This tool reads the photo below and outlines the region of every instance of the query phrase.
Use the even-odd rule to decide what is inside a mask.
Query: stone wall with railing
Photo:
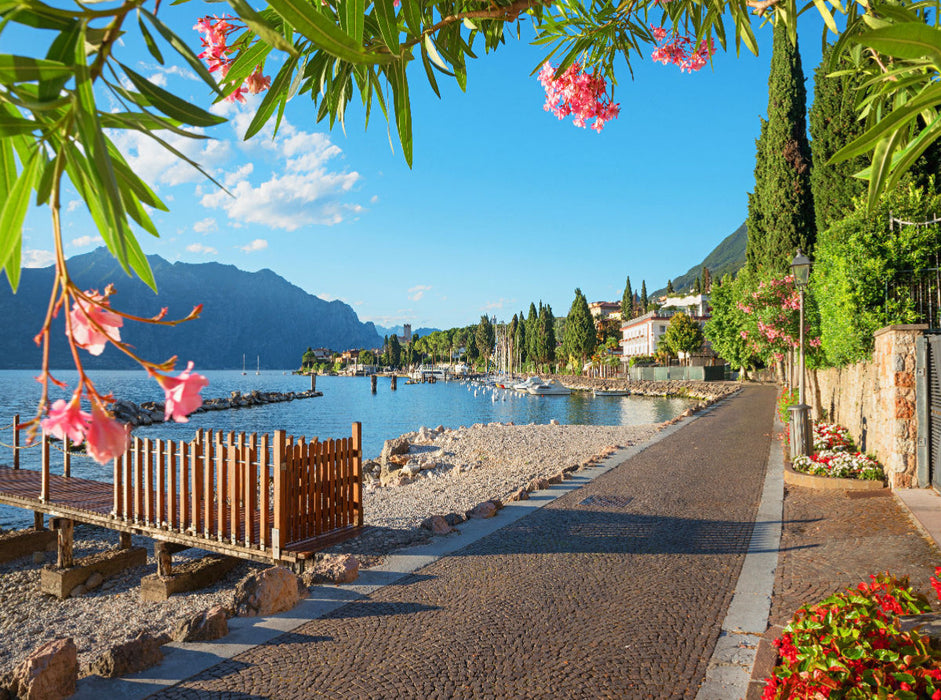
[[[815,420],[824,419],[841,424],[848,428],[861,451],[875,455],[884,466],[891,488],[924,487],[928,484],[919,483],[916,454],[918,427],[915,392],[916,378],[916,338],[923,334],[927,325],[894,325],[877,330],[871,360],[843,367],[810,372],[808,402],[812,406]]]

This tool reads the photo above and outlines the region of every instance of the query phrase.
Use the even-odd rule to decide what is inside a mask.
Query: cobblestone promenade
[[[775,388],[751,387],[601,477],[532,514],[390,586],[164,691],[159,698],[304,698],[528,698],[693,698],[702,680],[743,561],[762,488],[771,436]]]

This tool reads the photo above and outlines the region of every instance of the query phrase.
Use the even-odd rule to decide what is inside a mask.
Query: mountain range
[[[727,273],[733,275],[744,266],[746,258],[745,254],[747,239],[747,230],[745,222],[715,247],[702,262],[690,268],[686,273],[671,280],[674,290],[679,292],[691,289],[697,277],[701,275],[703,267],[709,268],[711,279],[719,279]],[[666,287],[648,294],[651,297],[666,295]]]
[[[185,317],[196,304],[204,304],[200,318],[171,328],[128,321],[121,329],[121,339],[133,345],[137,353],[152,361],[162,361],[177,353],[180,369],[191,359],[199,369],[239,369],[245,361],[252,368],[258,361],[263,368],[282,369],[297,368],[307,347],[327,347],[334,350],[380,347],[382,338],[372,323],[362,323],[349,305],[339,301],[328,302],[308,293],[267,269],[249,273],[227,264],[170,262],[158,256],[147,256],[160,292],[159,297],[137,277],[130,278],[104,247],[69,259],[69,273],[80,288],[102,290],[113,281],[116,291],[110,302],[113,308],[142,317],[151,317],[167,306],[167,319]],[[0,335],[0,368],[36,368],[41,365],[41,349],[32,342],[46,311],[54,277],[54,267],[23,270],[18,292],[14,295],[5,281],[0,286],[0,318],[4,318],[4,333]],[[97,357],[83,353],[83,362],[88,369],[117,369],[137,367],[135,362],[110,345]],[[73,367],[67,344],[62,337],[64,326],[61,311],[53,323],[50,368]]]

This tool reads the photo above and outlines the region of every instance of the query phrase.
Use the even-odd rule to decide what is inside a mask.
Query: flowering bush
[[[741,338],[747,342],[754,353],[768,361],[772,359],[780,361],[789,350],[799,348],[800,326],[800,294],[794,283],[793,274],[779,279],[775,278],[759,282],[757,287],[736,304],[745,317],[745,328],[740,331]],[[812,355],[820,346],[820,338],[808,335],[807,321],[805,317],[805,350]]]
[[[664,27],[651,26],[651,32],[653,37],[658,44],[651,54],[652,59],[665,65],[673,64],[679,66],[682,71],[691,73],[699,70],[707,64],[716,51],[712,38],[708,40],[702,40],[696,49],[693,39],[688,36],[680,35],[675,32],[667,40],[667,31]]]
[[[800,608],[775,644],[779,651],[780,662],[767,682],[762,696],[763,700],[790,698],[881,698],[903,700],[922,698],[941,700],[941,651],[933,649],[916,631],[901,632],[898,615],[925,613],[930,610],[927,598],[911,589],[907,578],[898,579],[886,573],[871,577],[871,584],[862,583],[855,589],[848,589],[817,604]]]
[[[795,458],[792,465],[795,471],[807,473],[812,475],[839,478],[849,478],[867,480],[883,480],[885,476],[881,465],[877,460],[858,452],[853,453],[840,450],[822,450],[810,455],[802,455]]]
[[[828,450],[838,452],[852,451],[854,445],[847,428],[837,424],[821,423],[815,423],[813,427],[813,447],[815,451]]]
[[[785,388],[779,397],[777,405],[778,416],[784,425],[788,425],[790,417],[789,407],[798,403],[799,392],[795,389],[789,390]]]

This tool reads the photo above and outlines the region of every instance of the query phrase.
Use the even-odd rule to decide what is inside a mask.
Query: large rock
[[[32,652],[29,657],[16,667],[9,682],[9,692],[22,700],[56,700],[69,697],[75,693],[78,673],[77,649],[72,638],[59,638],[45,643]]]
[[[111,648],[96,660],[85,667],[86,675],[97,675],[102,677],[111,678],[122,676],[138,672],[158,664],[163,660],[163,654],[160,647],[170,641],[169,635],[162,635],[155,637],[147,632],[141,631],[132,639]]]
[[[267,616],[292,609],[306,593],[306,589],[299,577],[284,567],[278,566],[255,572],[240,581],[235,592],[236,613],[241,616]]]
[[[548,479],[541,477],[539,477],[532,480],[526,487],[528,491],[537,491],[546,489],[549,485]]]
[[[431,531],[433,535],[446,535],[456,530],[452,527],[443,516],[437,515],[428,517],[421,523],[421,527]]]
[[[328,583],[338,585],[352,583],[358,578],[359,562],[355,556],[343,554],[324,554],[306,571],[302,577],[303,582],[307,585],[322,583]]]
[[[172,635],[173,641],[182,642],[209,641],[221,638],[228,635],[227,612],[224,607],[217,605],[180,622]]]
[[[473,508],[466,513],[468,519],[483,519],[493,517],[497,514],[498,506],[491,501],[484,501]]]
[[[380,482],[383,486],[388,485],[395,475],[408,461],[408,455],[410,444],[408,440],[402,437],[385,441],[380,457]]]

